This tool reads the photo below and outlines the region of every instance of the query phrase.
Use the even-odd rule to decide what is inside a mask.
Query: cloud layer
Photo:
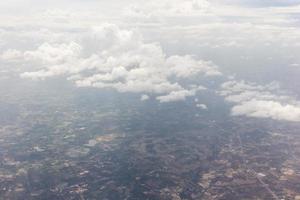
[[[21,72],[23,78],[35,79],[39,80],[59,76],[65,77],[80,87],[91,87],[115,89],[120,92],[129,92],[141,94],[141,100],[156,99],[161,102],[178,101],[194,95],[204,88],[199,85],[199,78],[210,78],[221,75],[221,71],[225,74],[236,73],[239,77],[264,80],[272,80],[285,79],[284,74],[292,74],[295,80],[287,80],[292,82],[298,79],[300,60],[297,53],[300,49],[299,10],[300,6],[297,1],[217,0],[155,0],[146,2],[137,0],[111,1],[86,1],[78,0],[74,1],[70,9],[70,0],[49,0],[41,2],[34,0],[14,0],[10,2],[0,2],[0,15],[0,65],[1,69]],[[278,101],[269,90],[270,95],[263,91],[263,97],[246,106],[253,108],[255,103],[260,105],[267,103],[262,101],[274,101],[283,106],[271,105],[280,109],[290,102],[283,100]],[[254,91],[245,88],[245,92],[227,96],[228,101],[234,102],[238,105],[242,105],[243,99],[253,95]],[[245,111],[237,106],[233,113],[250,113],[254,116],[260,115],[251,110]],[[276,116],[272,113],[264,116]],[[248,83],[243,83],[249,86],[254,86]],[[221,70],[216,65],[221,66]]]
[[[223,89],[218,93],[226,98],[225,100],[234,104],[231,110],[231,114],[234,116],[245,116],[261,118],[270,118],[276,120],[281,120],[292,121],[296,122],[300,121],[300,103],[294,99],[292,97],[280,94],[275,94],[278,92],[279,86],[274,83],[267,85],[263,86],[252,83],[248,83],[244,81],[237,81],[234,80],[223,83],[221,87]]]
[[[178,56],[180,55],[166,56],[159,44],[145,42],[140,34],[135,31],[121,29],[117,26],[113,24],[105,24],[92,28],[89,32],[73,41],[61,44],[55,43],[44,43],[33,50],[22,51],[14,49],[10,49],[2,53],[1,59],[7,62],[15,62],[26,63],[37,70],[22,73],[20,77],[34,79],[43,79],[56,76],[63,76],[75,82],[78,87],[86,87],[109,88],[122,92],[126,92],[154,94],[160,102],[166,102],[184,100],[186,97],[195,95],[197,91],[204,89],[202,86],[192,84],[193,80],[201,76],[205,77],[220,76],[221,74],[216,65],[209,61],[205,61],[196,59],[191,55]],[[181,84],[183,81],[191,83]]]

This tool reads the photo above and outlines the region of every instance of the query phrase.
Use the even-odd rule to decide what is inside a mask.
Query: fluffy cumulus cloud
[[[232,110],[232,114],[236,116],[242,115],[246,115],[252,117],[267,118],[271,118],[277,120],[298,121],[300,121],[300,105],[283,104],[275,100],[249,100],[251,101],[242,102],[238,105],[234,106]]]
[[[223,83],[221,87],[223,89],[218,93],[225,97],[225,100],[234,104],[230,113],[234,116],[245,116],[261,118],[270,118],[276,120],[281,120],[292,121],[296,122],[300,121],[300,103],[293,98],[284,94],[280,94],[280,90],[278,84],[274,83],[269,84],[264,86],[253,83],[249,83],[244,81],[236,81],[234,80]]]
[[[176,101],[183,100],[189,96],[194,96],[196,92],[203,89],[203,86],[192,84],[192,80],[200,76],[206,77],[219,76],[222,74],[215,65],[210,61],[197,60],[194,56],[190,55],[178,56],[180,55],[166,56],[160,45],[157,43],[145,42],[142,36],[136,31],[120,29],[119,27],[113,24],[103,24],[102,26],[98,26],[74,39],[64,43],[50,43],[46,42],[39,45],[36,49],[23,51],[14,49],[7,50],[2,53],[1,59],[8,62],[18,62],[29,65],[35,70],[22,73],[20,77],[34,79],[43,79],[58,76],[62,76],[74,82],[78,87],[88,87],[107,88],[114,89],[120,92],[126,92],[152,94],[156,95],[156,99],[162,102]],[[142,100],[147,100],[146,96],[143,96]]]
[[[157,97],[157,99],[161,102],[170,102],[174,101],[185,100],[186,97],[190,96],[194,96],[197,90],[192,89],[194,90],[185,90],[173,91],[166,95]]]
[[[296,1],[266,0],[262,1],[252,0],[165,0],[142,1],[138,0],[110,1],[74,1],[70,9],[70,0],[39,2],[35,0],[15,0],[0,2],[0,65],[6,70],[17,69],[23,78],[35,79],[39,80],[59,76],[65,77],[80,87],[91,87],[115,89],[120,92],[131,92],[146,95],[161,102],[182,100],[195,95],[201,88],[192,86],[199,83],[199,77],[211,78],[215,76],[220,76],[221,72],[215,64],[220,65],[223,73],[236,74],[240,77],[246,77],[277,80],[284,77],[280,74],[292,74],[296,83],[300,62],[298,54],[300,50],[299,5]],[[275,99],[271,92],[259,89],[255,84],[244,83],[244,91],[226,95],[226,99],[239,105],[243,102],[250,99],[259,91],[262,96],[261,101],[275,101],[284,107],[289,101]],[[246,87],[254,87],[257,89],[253,90]],[[147,100],[145,95],[141,100]]]

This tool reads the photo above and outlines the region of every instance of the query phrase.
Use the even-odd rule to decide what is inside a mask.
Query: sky
[[[300,84],[298,80],[300,73],[300,0],[294,0],[154,0],[150,1],[134,0],[112,1],[96,0],[43,0],[12,0],[0,2],[0,75],[7,72],[23,79],[34,81],[40,81],[57,77],[62,77],[71,82],[77,87],[90,87],[115,90],[121,93],[135,93],[141,95],[141,101],[155,100],[161,103],[167,103],[181,101],[198,96],[205,90],[213,90],[215,94],[224,97],[224,102],[231,104],[231,115],[282,120],[296,122],[300,121]],[[219,82],[217,88],[210,88],[202,82]],[[210,109],[202,103],[200,97],[199,107]]]

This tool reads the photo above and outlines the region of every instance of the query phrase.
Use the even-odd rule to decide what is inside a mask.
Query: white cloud
[[[142,100],[140,101],[144,101],[149,100],[150,97],[147,95],[142,95],[140,99]]]
[[[134,4],[130,6],[125,9],[125,14],[128,16],[132,17],[136,17],[155,20],[158,17],[171,17],[182,16],[201,15],[205,15],[210,14],[211,10],[211,4],[206,0],[169,0],[159,1],[155,0],[153,1],[147,2],[143,2],[143,4]]]
[[[54,64],[62,64],[71,61],[75,59],[79,56],[81,50],[81,46],[80,45],[75,43],[76,42],[71,42],[68,44],[53,44],[45,43],[38,47],[36,50],[32,51],[25,51],[23,55],[25,60],[28,61],[32,62],[36,61],[41,63],[45,65],[49,65],[50,66]]]
[[[6,51],[2,53],[1,58],[2,60],[11,61],[15,61],[23,58],[23,54],[19,51],[14,49],[10,49],[6,50]]]
[[[222,74],[221,73],[215,65],[211,62],[204,61],[200,60],[201,61],[195,60],[192,56],[186,55],[188,56],[174,56],[170,57],[166,60],[166,64],[173,70],[170,72],[174,73],[175,76],[180,77],[189,77],[194,76],[199,74],[203,74],[206,76],[219,76]]]
[[[299,67],[300,65],[299,63],[293,63],[291,64],[290,65],[290,66],[295,67]]]
[[[232,108],[232,115],[235,116],[246,115],[246,116],[262,118],[269,118],[277,120],[298,121],[300,121],[300,105],[298,105],[284,104],[274,100],[275,101],[269,100],[254,100],[256,99],[248,101],[242,102]]]
[[[264,86],[253,83],[249,83],[244,81],[237,81],[234,80],[223,83],[221,87],[223,89],[218,93],[226,98],[225,100],[234,104],[231,110],[231,114],[234,116],[245,116],[261,118],[268,118],[276,120],[296,121],[300,121],[300,103],[293,98],[287,95],[277,94],[279,90],[278,84],[274,83],[269,84]]]
[[[162,96],[158,96],[157,99],[158,100],[162,103],[169,102],[185,100],[187,98],[185,97],[194,96],[196,92],[196,90],[180,90],[178,91],[173,91],[166,95]]]
[[[147,93],[155,94],[160,102],[176,101],[183,100],[188,96],[193,96],[199,90],[205,89],[205,87],[191,83],[187,84],[181,84],[181,82],[191,82],[200,76],[207,77],[222,75],[217,66],[210,61],[200,60],[191,55],[185,55],[181,56],[177,55],[166,56],[161,47],[158,43],[145,42],[141,35],[136,31],[120,29],[119,27],[113,24],[104,24],[101,26],[95,27],[76,38],[70,38],[70,40],[64,43],[51,43],[45,42],[40,45],[34,50],[11,50],[4,52],[1,56],[3,60],[16,60],[20,61],[34,70],[22,73],[20,77],[35,79],[43,79],[56,76],[63,76],[70,80],[75,82],[78,87],[86,87],[109,88],[122,92]]]
[[[136,18],[136,20],[144,20],[144,22],[158,22],[163,23],[172,18],[178,18],[178,17],[191,19],[196,18],[203,21],[204,23],[233,21],[238,22],[252,22],[256,24],[266,24],[266,22],[270,24],[291,23],[293,18],[290,14],[296,12],[299,8],[299,4],[291,4],[287,6],[279,6],[275,8],[271,6],[253,7],[246,7],[239,3],[223,3],[225,2],[216,0],[212,1],[204,0],[155,0],[141,3],[136,2],[126,8],[124,13],[129,17]],[[263,22],[259,19],[263,17]]]
[[[204,109],[202,110],[207,110],[209,108],[204,104],[196,104],[196,107],[199,108]]]
[[[224,57],[228,58],[229,65],[233,65],[243,59],[236,59],[239,57],[253,56],[257,62],[257,57],[262,60],[266,60],[270,57],[277,58],[273,61],[276,65],[276,59],[283,57],[289,52],[296,56],[294,52],[300,51],[299,46],[296,45],[300,39],[299,18],[295,13],[299,11],[300,5],[291,4],[288,6],[266,7],[246,7],[239,3],[227,4],[222,1],[190,0],[156,0],[139,3],[135,3],[128,9],[129,22],[137,26],[141,26],[146,32],[151,31],[151,37],[155,37],[156,40],[161,40],[176,49],[180,46],[180,49],[190,48],[207,53],[213,51],[214,55],[209,56],[220,59]],[[246,62],[253,64],[253,58]],[[282,5],[277,2],[273,5]],[[275,51],[280,47],[281,51]]]
[[[33,9],[24,9],[24,2],[18,7],[23,12],[1,12],[0,31],[0,62],[9,65],[8,68],[19,67],[26,70],[21,76],[25,78],[43,79],[55,76],[62,76],[82,87],[112,88],[121,92],[154,93],[155,97],[168,95],[172,92],[191,91],[190,85],[182,84],[202,76],[217,76],[221,74],[217,67],[214,63],[222,63],[223,70],[232,73],[247,73],[252,71],[252,67],[261,67],[260,70],[269,73],[266,67],[270,69],[280,63],[288,65],[299,62],[297,54],[300,50],[300,32],[297,15],[300,7],[294,4],[282,6],[276,2],[277,7],[261,6],[246,7],[234,0],[226,1],[212,0],[155,0],[146,2],[137,0],[113,1],[94,1],[84,2],[76,1],[76,7],[70,8],[68,0],[58,1],[47,1],[46,11],[44,3],[29,0],[27,7]],[[251,99],[255,93],[247,90],[243,95],[231,96],[226,99],[233,101],[241,101],[240,99]],[[22,3],[13,3],[7,2],[3,4],[14,8]],[[140,31],[132,30],[132,26]],[[274,60],[267,60],[270,56]],[[291,57],[284,60],[287,55]],[[257,66],[262,63],[264,67]],[[284,71],[289,67],[280,69]],[[264,64],[264,59],[269,61]],[[123,12],[124,6],[128,6]],[[100,25],[105,22],[109,24]],[[265,98],[270,94],[266,93]],[[2,11],[6,10],[3,6]]]

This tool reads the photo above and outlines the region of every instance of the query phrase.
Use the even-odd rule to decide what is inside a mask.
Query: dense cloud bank
[[[13,72],[27,79],[42,80],[57,76],[64,77],[79,87],[91,87],[112,89],[122,93],[138,93],[142,102],[153,98],[162,103],[174,101],[182,101],[189,97],[196,96],[200,101],[196,106],[204,110],[208,107],[201,103],[201,91],[213,88],[207,88],[199,84],[203,80],[214,81],[218,76],[225,80],[228,75],[235,74],[243,78],[250,76],[254,82],[258,79],[268,82],[277,78],[285,79],[282,74],[294,71],[296,75],[300,65],[298,53],[300,49],[299,9],[300,5],[295,1],[285,1],[211,0],[155,0],[146,2],[137,0],[111,1],[82,1],[56,0],[39,2],[35,0],[0,2],[0,70]],[[222,85],[220,94],[229,102],[233,104],[232,115],[269,118],[279,120],[299,121],[299,103],[293,98],[280,94],[280,89],[272,85],[261,86],[254,83],[232,80]]]
[[[43,43],[35,49],[30,51],[22,51],[11,49],[2,53],[3,60],[24,62],[37,67],[38,70],[22,73],[20,77],[34,79],[43,79],[55,76],[65,76],[70,80],[75,82],[77,86],[82,87],[113,88],[120,92],[144,93],[157,95],[157,100],[164,102],[183,100],[188,96],[194,96],[197,91],[205,89],[203,86],[193,84],[185,86],[179,83],[180,81],[189,80],[201,76],[210,77],[222,75],[218,67],[211,62],[195,59],[192,55],[178,56],[180,55],[166,56],[159,44],[155,43],[146,43],[140,34],[133,31],[121,29],[117,26],[112,24],[104,24],[104,25],[92,28],[90,32],[84,36],[68,43]]]

